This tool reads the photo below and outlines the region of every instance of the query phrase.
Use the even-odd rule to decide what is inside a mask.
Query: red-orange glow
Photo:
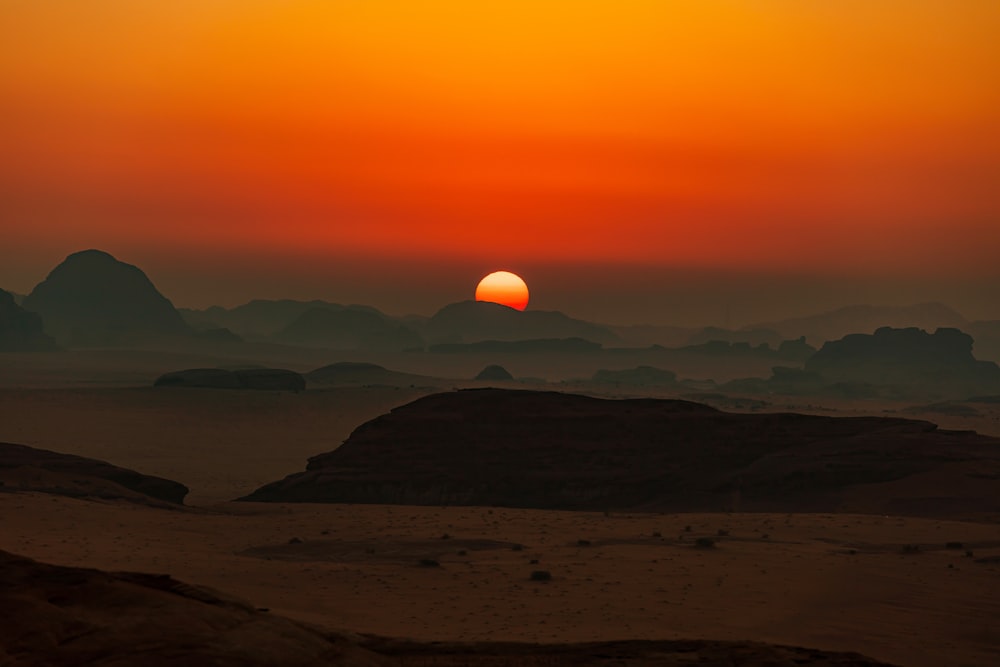
[[[476,289],[475,300],[501,304],[521,311],[525,310],[529,301],[529,292],[526,284],[521,277],[513,273],[505,271],[497,271],[485,276],[479,283]]]

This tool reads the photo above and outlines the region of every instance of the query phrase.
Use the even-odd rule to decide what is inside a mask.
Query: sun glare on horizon
[[[529,293],[526,283],[519,275],[506,271],[496,271],[484,277],[479,283],[476,289],[475,296],[476,301],[483,301],[496,303],[510,307],[520,311],[525,310],[529,300]]]

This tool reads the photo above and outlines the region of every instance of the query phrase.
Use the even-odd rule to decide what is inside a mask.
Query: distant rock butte
[[[98,250],[87,250],[70,255],[60,264],[24,299],[23,308],[41,315],[46,332],[61,344],[73,346],[113,346],[131,344],[152,336],[190,334],[190,329],[173,306],[139,268],[119,261],[109,254]]]
[[[805,370],[821,374],[826,379],[838,382],[858,382],[876,385],[895,385],[911,391],[930,391],[945,394],[973,394],[1000,391],[1000,369],[995,362],[979,361],[972,356],[973,338],[957,329],[942,328],[931,334],[916,328],[897,329],[883,327],[870,334],[852,334],[840,340],[828,342],[805,363]]]
[[[213,368],[189,369],[171,372],[161,376],[154,381],[155,387],[177,387],[231,389],[279,390],[300,391],[306,389],[306,382],[302,375],[293,371],[282,369],[259,368],[232,370]]]
[[[48,351],[56,349],[55,341],[49,336],[44,333],[43,324],[41,317],[20,307],[11,293],[0,289],[0,352],[23,352]]]
[[[432,377],[389,370],[377,364],[362,362],[338,362],[311,371],[304,376],[310,383],[329,386],[433,386],[441,384],[441,380]]]
[[[339,449],[311,458],[305,471],[263,487],[241,500],[289,502],[391,503],[421,505],[486,505],[582,510],[720,511],[844,511],[933,516],[1000,512],[1000,440],[975,434],[943,431],[929,422],[871,417],[845,418],[791,414],[736,414],[685,401],[648,399],[610,400],[551,392],[482,389],[426,396],[360,426]],[[909,478],[919,475],[922,482],[910,484]]]
[[[502,366],[494,364],[487,366],[475,376],[474,380],[485,381],[509,381],[514,379],[513,376]]]
[[[0,550],[0,608],[17,610],[0,625],[0,645],[7,664],[23,667],[74,667],[78,665],[120,665],[214,667],[332,667],[415,667],[432,664],[441,667],[514,665],[560,667],[587,665],[593,667],[678,667],[691,664],[838,667],[889,667],[857,654],[749,642],[694,640],[593,642],[581,644],[552,644],[421,642],[325,631],[292,621],[211,589],[184,583],[164,574],[117,572],[49,565]]]
[[[40,449],[18,444],[0,443],[0,487],[5,490],[31,491],[78,497],[109,499],[120,499],[152,505],[181,504],[189,491],[184,485],[170,480],[143,474],[98,460]]]

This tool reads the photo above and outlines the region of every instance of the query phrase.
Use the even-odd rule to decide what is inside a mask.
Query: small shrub
[[[419,565],[423,567],[440,567],[440,562],[434,559],[427,558],[419,560]]]
[[[522,551],[524,547],[520,544],[513,544],[511,548],[512,551]]]
[[[552,577],[551,572],[544,570],[536,570],[531,573],[530,578],[531,581],[551,581]]]
[[[729,534],[729,530],[725,529],[718,529],[717,532],[717,536],[728,536]]]
[[[954,541],[950,541],[945,544],[946,549],[962,549],[964,546],[962,542]]]
[[[692,532],[692,526],[690,525],[686,525],[684,528],[684,532]]]
[[[701,549],[709,549],[714,548],[716,543],[715,540],[709,537],[701,537],[696,539],[695,543],[695,547]]]
[[[583,547],[587,547],[592,545],[591,541],[584,539],[580,539],[577,541],[577,545]]]
[[[540,560],[536,559],[531,559],[529,562],[529,564],[538,564]]]
[[[303,540],[297,537],[294,537],[288,540],[288,544],[299,544],[303,543]]]
[[[457,555],[461,556],[465,556],[467,555],[467,551],[465,550],[459,550],[457,553]]]
[[[902,553],[909,554],[920,553],[920,546],[916,544],[907,544],[902,547]]]
[[[451,539],[451,538],[450,534],[446,533],[445,533],[440,536],[441,541],[442,540],[446,540]]]

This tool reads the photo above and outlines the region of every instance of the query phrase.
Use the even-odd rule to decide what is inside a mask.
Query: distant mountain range
[[[39,315],[25,310],[18,305],[12,294],[0,289],[0,352],[39,351],[52,350],[56,348],[55,341],[49,336],[44,333],[42,320]]]
[[[505,343],[535,341],[524,349],[546,348],[537,341],[581,341],[592,349],[666,347],[706,354],[764,354],[769,347],[783,357],[802,356],[804,350],[791,354],[788,342],[800,339],[815,346],[856,333],[872,333],[880,327],[925,329],[958,328],[973,336],[975,357],[1000,361],[1000,320],[972,322],[942,303],[928,303],[905,306],[856,305],[808,316],[755,324],[737,330],[714,327],[609,326],[577,319],[557,311],[516,310],[495,303],[464,301],[447,305],[430,316],[393,317],[367,305],[345,305],[319,300],[254,300],[235,308],[176,309],[139,267],[127,264],[100,250],[87,250],[70,255],[18,303],[18,298],[8,295],[0,306],[0,346],[9,349],[46,349],[44,339],[25,342],[31,319],[24,311],[40,315],[45,335],[66,347],[110,346],[125,347],[163,338],[224,345],[246,339],[325,349],[387,351],[430,349],[437,352],[479,351]],[[562,343],[549,350],[581,352],[580,346]]]

